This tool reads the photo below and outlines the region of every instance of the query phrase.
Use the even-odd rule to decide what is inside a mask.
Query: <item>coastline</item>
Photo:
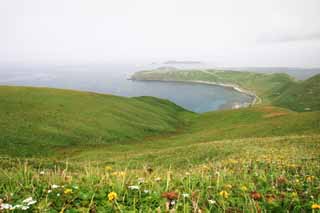
[[[241,108],[246,107],[252,106],[257,104],[261,103],[261,98],[258,96],[253,92],[242,88],[236,85],[232,84],[227,84],[223,83],[206,81],[196,80],[153,80],[141,79],[137,79],[130,77],[132,78],[128,78],[128,80],[139,81],[153,81],[164,82],[191,83],[203,84],[210,85],[219,86],[229,88],[240,93],[247,95],[253,98],[254,99],[250,102],[252,103],[245,103],[240,105],[236,105],[233,109]]]

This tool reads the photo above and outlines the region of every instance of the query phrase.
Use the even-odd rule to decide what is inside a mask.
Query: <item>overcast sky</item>
[[[21,0],[1,0],[0,7],[0,62],[49,63],[91,63],[132,62],[137,63],[170,60],[197,60],[211,62],[218,66],[290,66],[311,67],[320,66],[320,0],[191,0]]]

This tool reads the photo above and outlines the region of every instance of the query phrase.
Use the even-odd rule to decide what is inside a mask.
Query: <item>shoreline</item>
[[[219,86],[227,88],[233,89],[233,90],[251,97],[254,99],[249,103],[247,102],[240,105],[237,105],[231,109],[234,109],[241,108],[255,105],[261,103],[261,98],[258,96],[253,92],[242,88],[236,85],[231,84],[227,84],[223,83],[206,81],[196,80],[154,80],[140,79],[136,79],[130,78],[127,80],[138,81],[149,81],[168,82],[187,83],[193,83],[210,85]]]

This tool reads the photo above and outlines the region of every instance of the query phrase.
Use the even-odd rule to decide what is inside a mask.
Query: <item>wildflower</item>
[[[250,193],[250,197],[255,200],[261,200],[262,199],[262,195],[259,193],[255,191],[254,191]]]
[[[50,187],[53,189],[56,189],[60,187],[59,185],[54,184]]]
[[[189,196],[189,194],[188,193],[184,193],[181,195],[185,198],[188,198]]]
[[[219,195],[224,198],[227,199],[229,197],[229,193],[226,191],[223,191],[219,192]]]
[[[242,186],[241,189],[244,193],[245,192],[248,190],[246,186]]]
[[[320,209],[320,204],[314,204],[310,207],[313,209]]]
[[[134,190],[139,190],[141,188],[139,186],[133,185],[132,186],[128,186],[129,189]]]
[[[35,204],[37,202],[35,199],[34,201],[32,197],[28,197],[28,198],[22,201],[22,202],[28,206],[31,205]]]
[[[112,171],[112,167],[110,166],[106,166],[105,169],[107,171]]]
[[[57,193],[56,196],[59,197],[60,197],[60,193]]]
[[[208,200],[208,203],[212,205],[216,204],[216,201],[214,200]]]
[[[315,178],[315,176],[307,176],[306,178],[307,182],[312,182]]]
[[[162,192],[162,197],[167,198],[169,200],[174,200],[178,198],[178,193],[176,192],[164,192],[163,194]]]
[[[41,172],[38,174],[43,175],[46,173],[44,171],[39,171]]]
[[[151,191],[149,190],[144,190],[143,192],[146,194],[147,194]]]
[[[113,201],[117,199],[117,193],[115,192],[110,192],[108,195],[108,199],[109,201]]]
[[[159,177],[155,178],[156,183],[157,182],[160,182],[162,180],[160,179],[162,178]]]
[[[12,209],[13,206],[11,204],[3,203],[1,204],[0,205],[0,210]]]
[[[297,198],[298,196],[297,192],[292,192],[291,195],[292,198]]]
[[[21,210],[25,210],[29,209],[29,206],[23,206],[22,205]]]
[[[277,179],[277,183],[280,185],[285,184],[287,183],[287,179],[283,176],[279,176]]]
[[[178,193],[174,192],[166,192],[162,194],[162,197],[167,198],[166,207],[167,210],[169,210],[173,208],[176,202],[174,201],[179,198],[177,197],[179,196]]]
[[[272,194],[266,194],[266,196],[265,197],[267,202],[270,203],[271,203],[276,200],[276,196]]]
[[[68,189],[68,188],[64,190],[64,194],[71,194],[72,193],[72,189]]]

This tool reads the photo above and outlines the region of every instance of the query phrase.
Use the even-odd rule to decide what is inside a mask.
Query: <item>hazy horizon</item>
[[[316,0],[303,1],[299,0],[279,0],[257,1],[251,0],[237,1],[233,0],[221,1],[203,0],[197,1],[167,0],[159,1],[137,0],[99,1],[77,0],[61,1],[32,0],[26,1],[11,0],[2,2],[0,10],[0,64],[93,64],[126,63],[141,64],[171,60],[182,60],[203,61],[217,66],[236,67],[245,67],[249,66],[260,67],[301,67],[305,68],[320,67],[320,21],[320,1]]]

